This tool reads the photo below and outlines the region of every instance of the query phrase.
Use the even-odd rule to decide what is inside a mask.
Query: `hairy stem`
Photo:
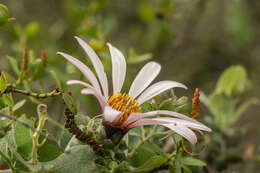
[[[8,92],[13,93],[17,93],[33,97],[42,99],[45,98],[56,96],[58,96],[62,94],[63,92],[58,89],[57,88],[50,92],[46,93],[36,93],[28,91],[17,89],[10,86],[11,87],[7,88],[5,92],[8,93]]]

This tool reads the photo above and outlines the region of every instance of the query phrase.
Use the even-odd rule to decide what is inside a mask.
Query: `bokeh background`
[[[39,59],[41,50],[45,49],[47,53],[47,68],[55,70],[63,84],[67,79],[79,79],[84,77],[72,65],[56,54],[57,50],[69,53],[85,62],[90,63],[83,51],[73,37],[77,35],[85,39],[97,51],[105,65],[106,71],[111,72],[110,58],[105,43],[109,42],[120,49],[127,58],[128,65],[127,78],[124,88],[127,90],[138,71],[149,59],[159,62],[162,66],[162,70],[157,80],[165,79],[178,81],[187,85],[191,89],[188,91],[176,90],[178,95],[185,95],[191,97],[194,89],[198,87],[207,94],[214,90],[218,78],[225,69],[232,65],[243,65],[248,73],[249,82],[246,94],[249,96],[260,97],[259,87],[260,83],[260,0],[254,0],[132,0],[21,0],[0,0],[4,4],[9,8],[10,16],[17,19],[0,31],[0,69],[12,73],[6,57],[8,55],[20,59],[22,54],[22,50],[25,46],[34,53],[35,57]],[[241,155],[249,145],[256,146],[254,150],[259,146],[260,138],[260,107],[256,104],[249,109],[235,126],[245,129],[246,138],[241,145]],[[72,92],[80,102],[81,112],[89,114],[97,114],[98,108],[92,98],[79,95],[79,87],[75,86],[68,88],[64,87]],[[63,105],[59,99],[50,99],[46,101],[51,117],[63,123]],[[39,82],[33,83],[32,90],[37,91],[49,91],[56,87],[55,81],[47,75]],[[28,113],[35,114],[34,108],[28,102],[25,108]],[[250,162],[246,167],[253,170],[260,166]],[[234,170],[239,170],[246,165],[237,165]],[[202,114],[209,114],[204,108]]]

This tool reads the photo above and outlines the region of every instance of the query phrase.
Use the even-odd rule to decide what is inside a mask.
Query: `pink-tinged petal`
[[[131,129],[139,126],[152,125],[156,125],[167,124],[167,122],[163,121],[161,121],[153,119],[144,118],[142,119],[141,119],[133,123],[126,127],[126,130],[130,130]]]
[[[161,121],[154,119],[149,119],[145,118],[137,121],[127,127],[126,130],[130,130],[131,129],[139,126],[150,125],[161,125],[171,129],[172,130],[185,138],[193,144],[195,144],[197,142],[197,138],[195,133],[191,130],[185,126],[178,123],[173,123],[162,121]]]
[[[125,79],[126,71],[126,62],[124,56],[118,49],[114,47],[109,43],[107,43],[108,46],[110,51],[112,62],[112,72],[113,90],[113,94],[114,94],[121,91]]]
[[[89,57],[95,69],[96,73],[98,77],[103,90],[103,93],[106,99],[108,98],[108,82],[106,74],[104,71],[104,67],[98,56],[92,48],[84,41],[80,38],[76,36],[75,37],[76,39],[84,50]]]
[[[78,85],[82,85],[88,88],[89,88],[93,89],[97,91],[94,87],[87,83],[82,81],[76,80],[70,80],[65,83],[68,85],[76,85],[74,84]]]
[[[167,127],[172,130],[174,131],[185,138],[190,142],[193,144],[195,144],[197,142],[197,138],[195,133],[193,131],[186,127],[181,125],[173,124],[161,124],[166,127]]]
[[[161,69],[161,65],[155,62],[149,62],[140,70],[133,82],[130,88],[129,93],[133,98],[133,99],[135,98],[155,79],[159,73]]]
[[[124,113],[119,111],[118,111],[109,106],[106,106],[103,112],[105,122],[107,122],[110,124],[116,123],[114,122],[119,119],[119,117]]]
[[[97,91],[92,89],[86,88],[87,89],[83,89],[81,92],[81,94],[87,95],[90,94],[95,96],[99,102],[99,103],[101,107],[102,111],[104,111],[105,107],[109,105],[108,104],[104,96],[103,96],[98,92]]]
[[[176,124],[176,123],[181,125],[185,126],[194,130],[200,130],[207,131],[211,132],[211,129],[204,125],[200,123],[199,124],[197,123],[191,122],[189,121],[176,118],[161,117],[159,118],[152,118],[155,120],[167,122],[169,123]]]
[[[87,66],[77,59],[65,53],[59,52],[56,53],[60,55],[61,55],[66,59],[80,70],[93,86],[95,88],[101,93],[101,90],[98,82],[97,79],[94,74]]]
[[[120,125],[124,128],[125,128],[131,124],[132,123],[136,122],[138,120],[148,117],[154,116],[157,114],[154,112],[149,112],[147,113],[133,113],[129,116],[127,120],[126,119],[122,125]]]
[[[180,87],[186,89],[188,88],[184,85],[180,83],[173,81],[161,81],[159,82],[158,82],[154,84],[148,88],[138,97],[137,101],[138,101],[140,105],[146,101],[165,91],[172,88],[176,87]]]
[[[164,110],[156,110],[158,111],[154,111],[143,113],[132,113],[129,117],[122,125],[124,127],[125,127],[134,122],[138,120],[143,118],[150,117],[157,115],[167,115],[182,119],[199,124],[203,125],[201,123],[185,115],[175,112]]]

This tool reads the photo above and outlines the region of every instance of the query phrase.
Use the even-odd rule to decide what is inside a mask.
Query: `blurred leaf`
[[[12,94],[10,93],[5,93],[7,94],[3,94],[3,96],[2,96],[4,104],[10,106],[11,108],[14,104],[13,97],[12,99]]]
[[[59,90],[62,90],[62,86],[60,81],[55,71],[53,70],[51,70],[49,71],[54,80],[55,80]]]
[[[20,74],[20,72],[18,64],[16,59],[10,56],[7,56],[8,59],[10,63],[13,70],[16,74],[18,77]]]
[[[223,94],[214,94],[210,96],[210,100],[209,109],[212,113],[214,116],[216,120],[216,123],[224,128],[226,128],[231,119],[233,111],[234,111],[234,101],[229,97]]]
[[[4,27],[8,22],[9,17],[9,13],[8,8],[4,5],[0,3],[0,27]]]
[[[8,82],[11,83],[15,83],[16,82],[15,78],[10,75],[9,73],[5,72],[6,77]]]
[[[202,103],[205,104],[205,107],[206,105],[209,109],[209,103],[210,105],[209,101],[210,103],[209,99],[203,91],[200,91],[200,97],[199,98]]]
[[[152,54],[148,53],[140,55],[135,55],[129,56],[128,60],[127,58],[127,63],[132,64],[136,64],[141,63],[145,61],[147,61],[151,59],[152,59]]]
[[[41,170],[40,168],[39,172],[47,172],[64,173],[68,173],[75,172],[79,173],[94,172],[100,172],[98,168],[96,166],[94,161],[98,158],[92,150],[88,145],[78,145],[76,146],[75,146],[70,149],[70,153],[64,153],[54,160],[47,162],[43,162],[39,163],[38,168],[40,164]]]
[[[254,104],[258,104],[259,102],[260,101],[256,98],[250,98],[246,100],[236,109],[237,110],[233,113],[232,118],[232,123],[235,123],[241,116],[250,106]]]
[[[16,123],[14,129],[14,134],[15,142],[17,147],[17,151],[25,158],[29,158],[31,154],[32,148],[32,139],[30,133],[30,129],[29,129],[22,125],[18,123]],[[26,118],[25,114],[24,114],[18,119],[30,125],[31,126],[33,126],[33,122],[30,120]]]
[[[26,102],[25,98],[24,100],[22,100],[15,104],[13,108],[13,111],[15,111],[21,108]]]
[[[63,93],[63,99],[65,102],[65,103],[71,112],[75,114],[77,113],[77,108],[74,100],[71,96],[66,93]]]
[[[50,161],[58,157],[61,153],[61,152],[57,147],[57,146],[47,140],[38,150],[38,159],[41,163],[42,162]],[[39,141],[40,144],[44,138],[45,137],[40,136]]]
[[[191,157],[182,157],[177,160],[182,164],[190,166],[206,166],[206,163],[201,160]]]
[[[35,21],[34,22],[30,22],[26,27],[25,29],[25,33],[28,38],[31,38],[36,36],[39,30],[39,23]]]
[[[150,171],[161,166],[162,165],[164,164],[169,160],[165,157],[161,156],[157,155],[159,156],[154,156],[151,158],[141,166],[133,171],[133,172],[137,173],[138,172],[143,172]]]
[[[7,82],[6,77],[4,72],[1,72],[0,77],[0,94],[3,94],[7,88]]]
[[[217,82],[216,93],[221,94],[219,93],[224,93],[228,95],[229,96],[232,94],[238,94],[244,91],[244,89],[247,83],[247,75],[246,71],[243,66],[238,65],[236,66],[232,66],[226,69],[222,74]]]

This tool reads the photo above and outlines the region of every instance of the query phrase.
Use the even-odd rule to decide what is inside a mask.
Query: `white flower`
[[[85,88],[80,92],[85,95],[90,94],[95,96],[99,102],[102,109],[104,122],[108,125],[112,127],[121,129],[126,132],[131,129],[139,126],[150,125],[162,125],[181,135],[189,141],[194,144],[197,142],[197,138],[193,130],[212,131],[208,127],[191,118],[179,113],[165,110],[160,110],[143,113],[141,113],[140,105],[157,95],[169,89],[176,87],[187,89],[186,85],[173,81],[161,81],[149,86],[159,73],[161,69],[160,63],[152,62],[148,62],[140,71],[133,82],[128,93],[120,93],[126,76],[126,62],[124,56],[119,50],[108,43],[112,61],[112,72],[113,94],[109,96],[108,89],[108,82],[106,74],[104,71],[104,66],[95,52],[88,44],[78,37],[75,37],[86,53],[89,57],[95,69],[98,79],[96,77],[92,71],[84,64],[70,55],[60,52],[56,53],[61,55],[78,68],[84,75],[88,79],[89,83],[86,83],[82,81],[74,80],[68,80],[67,85],[78,84],[83,85]],[[172,117],[150,118],[158,114],[163,115],[168,115]]]

